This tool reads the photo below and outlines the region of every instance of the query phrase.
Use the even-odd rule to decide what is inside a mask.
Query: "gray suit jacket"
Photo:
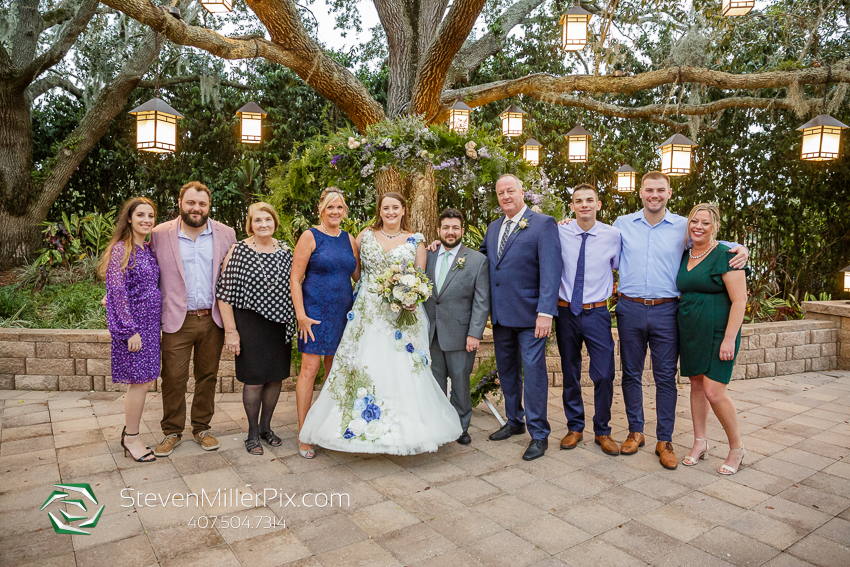
[[[430,321],[429,342],[433,340],[435,330],[438,330],[439,347],[444,351],[466,350],[466,336],[482,338],[489,314],[490,304],[489,279],[489,264],[486,256],[461,244],[444,282],[442,290],[438,291],[434,274],[439,251],[427,253],[426,274],[434,283],[434,293],[423,305]],[[462,269],[457,265],[461,258],[466,259]]]

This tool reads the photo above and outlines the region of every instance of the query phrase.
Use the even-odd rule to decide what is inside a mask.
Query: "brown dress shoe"
[[[583,432],[577,431],[569,431],[567,435],[563,438],[560,444],[560,449],[574,449],[577,445],[583,438]]]
[[[657,442],[655,453],[659,456],[660,462],[664,468],[672,470],[676,469],[678,465],[678,460],[674,453],[673,447],[671,442]]]
[[[604,435],[600,436],[595,436],[595,444],[600,445],[603,452],[609,455],[619,455],[620,451],[617,444],[610,435]]]
[[[645,444],[645,438],[642,433],[634,432],[630,432],[626,440],[622,444],[620,451],[621,454],[626,455],[631,455],[637,453],[639,447],[643,447]]]

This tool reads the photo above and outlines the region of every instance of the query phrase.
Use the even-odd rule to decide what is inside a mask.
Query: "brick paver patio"
[[[715,419],[710,427],[711,457],[695,467],[664,471],[654,455],[654,421],[647,421],[647,446],[633,457],[604,456],[589,434],[575,451],[558,451],[558,441],[567,432],[558,389],[551,389],[549,414],[553,429],[547,456],[527,464],[520,459],[528,437],[490,443],[486,434],[499,426],[493,416],[479,408],[473,415],[470,446],[453,443],[432,454],[407,457],[354,455],[322,451],[311,461],[300,458],[296,451],[294,394],[283,394],[273,426],[285,443],[259,457],[246,454],[243,444],[245,425],[240,394],[219,394],[213,428],[222,444],[220,451],[204,453],[194,441],[184,442],[171,457],[143,465],[124,458],[118,442],[123,421],[123,396],[118,393],[0,391],[0,565],[164,565],[327,566],[360,565],[496,566],[767,565],[848,566],[850,557],[850,372],[834,371],[732,382],[730,388],[739,410],[748,458],[739,474],[725,478],[715,472],[726,452],[723,433]],[[90,535],[56,535],[41,505],[59,483],[90,483],[105,511]],[[160,505],[170,495],[202,492],[223,489],[248,495],[248,501],[203,502],[203,508]],[[692,443],[686,386],[681,386],[675,443],[680,460]],[[147,443],[154,444],[159,433],[160,401],[150,393],[142,427]],[[621,442],[627,428],[620,391],[614,399],[613,436]],[[256,508],[250,495],[268,488],[289,494]],[[322,506],[324,495],[348,494],[349,505]],[[220,516],[215,527],[190,526],[190,518]],[[653,388],[646,388],[647,419],[654,418]],[[123,488],[131,487],[136,506],[124,507]],[[73,505],[51,504],[54,514],[64,506],[73,515]],[[138,504],[137,492],[155,495]],[[585,404],[593,401],[585,388]]]

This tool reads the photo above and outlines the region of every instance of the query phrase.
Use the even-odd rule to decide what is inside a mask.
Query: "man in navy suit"
[[[544,456],[551,430],[547,418],[548,389],[549,383],[545,357],[546,341],[551,331],[553,318],[558,312],[558,300],[562,263],[558,226],[552,217],[533,212],[525,205],[522,184],[516,176],[506,173],[496,181],[496,194],[504,215],[489,225],[480,249],[489,259],[491,314],[496,361],[505,402],[507,417],[507,424],[488,437],[496,442],[525,432],[526,426],[532,439],[523,456],[523,460],[531,460]],[[522,408],[524,394],[526,409]]]

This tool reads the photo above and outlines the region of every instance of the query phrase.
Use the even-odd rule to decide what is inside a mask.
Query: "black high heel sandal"
[[[128,455],[137,462],[152,462],[156,461],[156,457],[150,447],[146,447],[148,450],[148,452],[137,459],[127,447],[125,443],[125,437],[131,437],[140,435],[138,434],[126,434],[126,425],[122,431],[121,439],[120,444],[124,449],[124,453],[125,459]]]

